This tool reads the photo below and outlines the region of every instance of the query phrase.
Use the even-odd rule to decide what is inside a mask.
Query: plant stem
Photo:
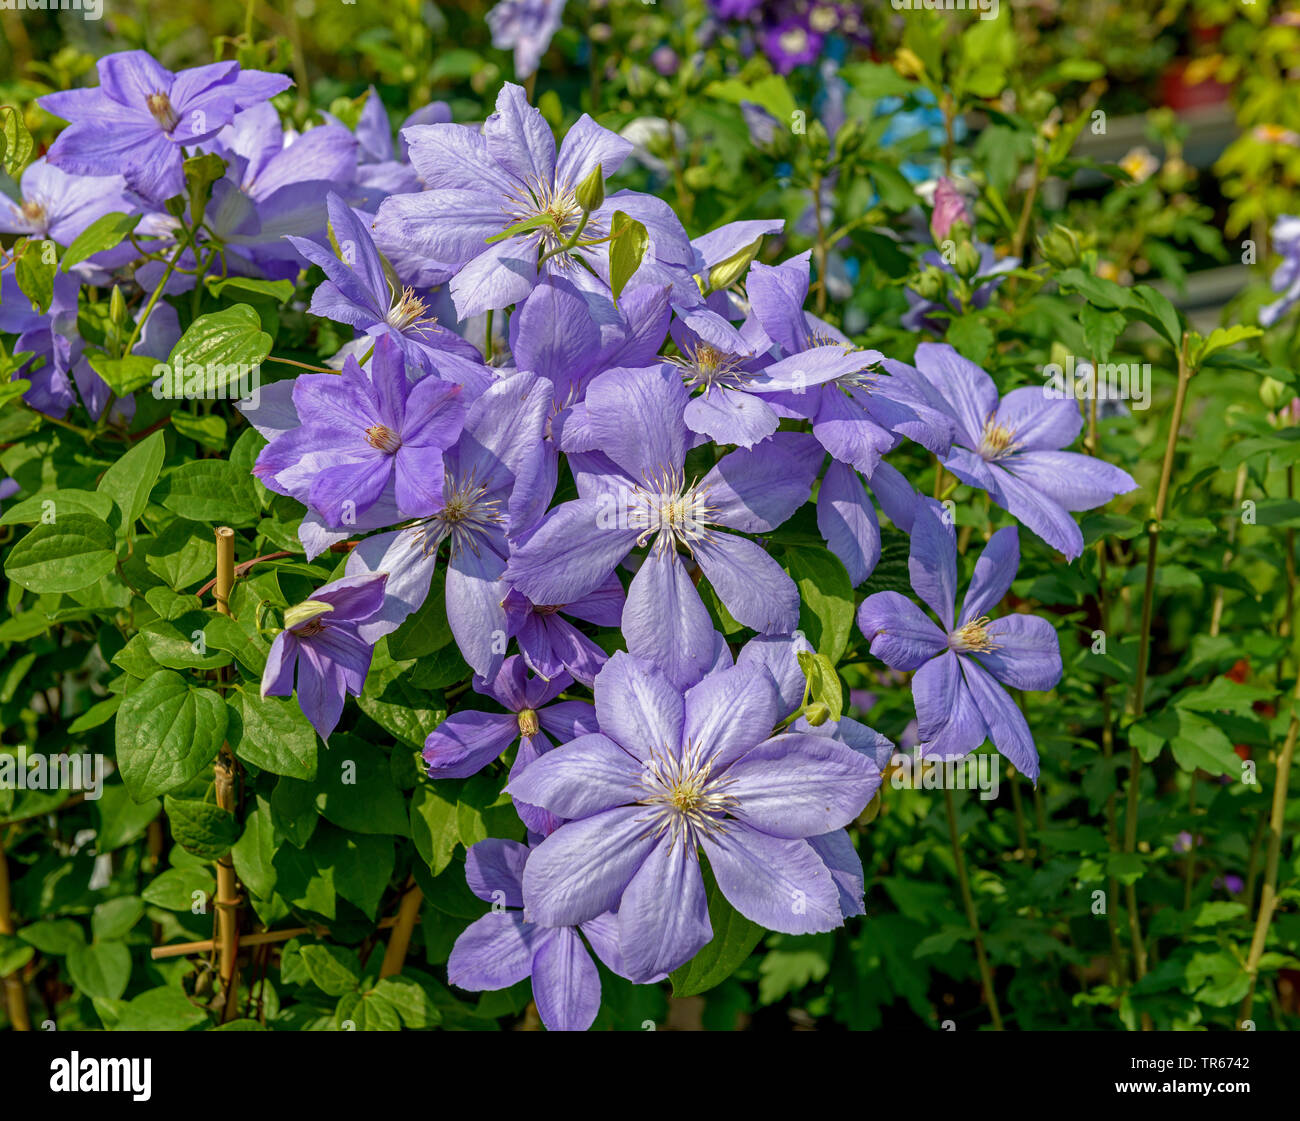
[[[238,920],[239,894],[231,854],[227,853],[216,862],[217,884],[216,905],[219,949],[219,970],[223,988],[222,1023],[234,1018],[238,985],[237,964],[239,941]],[[235,578],[235,534],[229,527],[219,527],[215,532],[217,555],[215,597],[218,612],[228,617],[232,614],[229,601]],[[216,799],[218,807],[234,815],[236,810],[236,761],[227,744],[223,744],[214,767]]]
[[[1295,706],[1300,705],[1300,672],[1292,694],[1293,707],[1287,735],[1277,761],[1275,785],[1268,827],[1268,843],[1264,878],[1252,941],[1245,969],[1250,976],[1249,988],[1243,1001],[1238,1019],[1242,1021],[1251,1019],[1259,965],[1264,952],[1270,925],[1277,905],[1277,881],[1291,765],[1300,728],[1300,711]]]
[[[400,973],[404,963],[415,923],[418,917],[423,898],[422,892],[416,883],[413,875],[407,882],[393,930],[386,948],[379,975],[381,979]]]
[[[31,1031],[31,1025],[22,975],[20,967],[4,977],[7,1010],[11,1028],[18,1031]],[[15,934],[15,925],[12,918],[11,907],[10,879],[7,858],[2,840],[0,840],[0,934],[11,936]]]
[[[964,905],[973,937],[982,986],[995,1031],[1003,1031],[1003,1026],[994,988],[992,972],[986,954],[976,909],[970,887],[965,860],[960,844],[955,806],[951,790],[944,786],[944,796],[952,850]]]
[[[1175,400],[1155,505],[1148,530],[1148,544],[1136,674],[1132,702],[1132,718],[1135,723],[1145,714],[1146,690],[1155,589],[1155,579],[1161,523],[1165,515],[1178,439],[1190,381],[1194,371],[1189,360],[1189,336],[1185,333],[1178,354],[1178,375]],[[1126,854],[1135,853],[1137,845],[1138,807],[1142,759],[1130,735],[1130,750],[1124,848]],[[1146,973],[1147,957],[1142,935],[1135,883],[1128,883],[1125,890],[1134,963],[1134,980],[1141,980]]]

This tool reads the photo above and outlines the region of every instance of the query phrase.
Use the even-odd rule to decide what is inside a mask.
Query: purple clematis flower
[[[401,349],[388,335],[378,338],[369,375],[350,357],[339,374],[305,374],[295,380],[292,399],[302,426],[275,436],[259,456],[253,472],[270,488],[293,496],[316,512],[328,528],[351,527],[384,496],[390,497],[397,513],[393,520],[429,516],[442,508],[444,501],[443,453],[457,441],[466,415],[459,385],[429,374],[413,384],[407,377]]]
[[[475,675],[472,683],[476,692],[491,697],[508,710],[505,714],[460,709],[446,718],[426,739],[423,754],[430,778],[464,778],[479,772],[518,740],[520,747],[510,771],[512,778],[554,746],[547,733],[565,742],[597,730],[593,706],[584,701],[555,701],[556,697],[573,683],[566,673],[547,681],[537,677],[529,679],[526,664],[519,655],[511,655],[490,680]],[[516,801],[517,815],[532,832],[545,836],[559,826],[560,820],[547,811]]]
[[[371,642],[392,631],[423,603],[429,592],[441,544],[449,543],[445,590],[448,622],[464,660],[482,677],[492,677],[504,658],[508,620],[502,603],[509,589],[502,579],[512,539],[535,525],[554,491],[553,458],[544,454],[542,430],[551,401],[548,382],[524,371],[497,381],[469,407],[461,439],[444,455],[443,502],[439,511],[400,531],[379,534],[364,540],[350,553],[347,573],[388,572],[384,609],[361,632]],[[371,520],[358,528],[376,528],[399,521],[390,509],[386,515],[379,505],[370,512]]]
[[[519,842],[490,838],[474,844],[466,855],[466,880],[473,894],[494,906],[492,911],[472,923],[458,938],[448,960],[448,979],[453,985],[468,991],[499,990],[531,977],[534,1000],[544,1025],[551,1031],[582,1031],[592,1026],[600,1007],[600,977],[579,932],[609,969],[627,977],[619,948],[616,916],[606,913],[574,926],[541,927],[524,920],[522,879],[531,850]]]
[[[764,633],[790,633],[798,623],[799,599],[793,581],[758,543],[719,528],[757,534],[774,531],[808,498],[821,453],[798,433],[781,433],[750,451],[735,451],[724,457],[699,481],[686,481],[685,457],[693,439],[683,420],[689,395],[673,368],[666,364],[638,370],[612,369],[590,383],[579,424],[565,424],[564,439],[581,439],[581,446],[569,455],[580,497],[557,508],[512,554],[505,579],[534,603],[570,603],[595,591],[633,547],[653,543],[630,585],[621,625],[630,650],[662,667],[674,684],[685,685],[711,664],[714,653],[713,624],[677,548],[687,549],[735,620]]]
[[[1282,294],[1278,300],[1260,309],[1258,322],[1265,327],[1272,327],[1300,298],[1300,216],[1280,216],[1275,222],[1271,235],[1275,250],[1282,255],[1282,260],[1272,275],[1270,283],[1273,290]]]
[[[567,615],[604,627],[618,628],[625,600],[624,589],[616,574],[611,573],[607,580],[593,592],[568,604],[536,605],[515,589],[510,590],[504,601],[509,636],[516,638],[521,655],[530,668],[546,679],[566,673],[589,687],[608,657],[605,651],[562,616]]]
[[[343,256],[341,260],[328,246],[290,235],[287,239],[305,259],[321,267],[328,279],[314,290],[309,311],[314,315],[347,324],[371,337],[388,336],[397,343],[409,365],[425,372],[438,373],[469,387],[475,396],[487,386],[490,376],[474,346],[438,322],[428,309],[429,301],[408,286],[398,290],[373,242],[369,229],[337,193],[327,194],[328,217],[333,234]]]
[[[946,344],[923,343],[917,348],[914,361],[935,407],[948,409],[955,427],[954,447],[943,463],[955,476],[967,484],[987,491],[994,502],[1014,515],[1025,526],[1071,561],[1083,552],[1083,536],[1070,512],[1094,508],[1137,486],[1128,472],[1094,457],[1060,450],[1075,441],[1084,422],[1075,401],[1051,395],[1045,387],[1023,387],[999,397],[993,378]],[[895,372],[908,368],[886,361],[886,365]]]
[[[360,696],[373,654],[373,645],[359,636],[358,626],[375,615],[382,606],[386,574],[341,579],[320,587],[309,600],[285,612],[285,629],[274,638],[262,679],[261,696],[289,696],[294,692],[295,676],[300,707],[323,740],[327,740],[341,717],[345,695]]]
[[[955,532],[933,501],[918,508],[912,528],[909,568],[913,589],[941,620],[941,630],[911,601],[897,592],[882,592],[866,597],[858,612],[858,626],[871,644],[871,653],[893,669],[916,671],[912,684],[923,756],[957,757],[971,752],[987,738],[1020,772],[1036,782],[1040,761],[1028,726],[1018,706],[998,683],[1024,690],[1050,691],[1062,677],[1062,664],[1056,631],[1046,619],[1017,613],[990,621],[986,612],[1000,602],[1009,589],[1019,564],[1018,535],[1013,526],[995,532],[979,557],[959,615],[954,618],[957,576]]]
[[[561,23],[566,0],[502,0],[487,13],[487,21],[491,30],[493,47],[505,50],[513,49],[516,78],[526,79],[536,72],[541,59],[549,47],[552,38]]]
[[[770,929],[794,934],[831,930],[844,922],[839,893],[831,873],[807,840],[844,827],[861,813],[881,782],[874,762],[828,737],[788,733],[772,736],[780,703],[771,675],[759,665],[740,665],[711,674],[684,693],[651,664],[620,651],[597,676],[594,693],[600,732],[581,737],[542,756],[506,787],[512,795],[569,819],[530,856],[523,877],[525,918],[545,925],[570,926],[617,909],[620,947],[630,977],[640,982],[683,965],[712,938],[698,852],[702,846],[720,889],[737,911]]]
[[[118,52],[97,60],[99,87],[55,92],[37,100],[47,112],[71,122],[49,149],[48,160],[53,165],[71,173],[92,176],[123,175],[129,187],[157,204],[184,191],[183,164],[186,149],[214,136],[240,112],[275,95],[293,84],[288,77],[254,70],[243,70],[233,61],[215,63],[172,74],[143,50]]]
[[[519,85],[505,84],[481,133],[465,125],[443,124],[404,129],[412,162],[429,189],[419,194],[391,196],[380,205],[374,224],[379,243],[397,243],[456,272],[449,287],[461,319],[523,301],[544,276],[558,275],[608,296],[608,242],[558,253],[539,265],[540,256],[565,244],[583,219],[574,191],[598,165],[606,178],[618,169],[633,145],[584,115],[568,132],[558,154],[551,130]],[[637,284],[667,284],[682,276],[691,259],[690,244],[675,214],[661,199],[626,190],[609,195],[602,206],[591,213],[582,235],[585,241],[607,237],[614,213],[621,210],[645,225],[651,243],[633,280]],[[500,240],[488,241],[525,221],[541,218],[545,224]],[[587,263],[596,276],[577,263],[575,255]]]
[[[616,307],[608,293],[593,292],[580,287],[564,277],[554,276],[540,283],[510,317],[509,344],[517,367],[543,376],[553,383],[555,402],[562,407],[581,399],[592,377],[615,366],[634,368],[659,363],[658,353],[667,332],[670,313],[667,289],[645,284],[624,290]]]
[[[823,35],[811,28],[804,16],[792,15],[760,31],[759,39],[764,52],[777,74],[788,74],[797,67],[810,64],[816,60],[821,51],[824,41]]]
[[[18,234],[35,239],[48,238],[65,247],[94,222],[105,215],[113,212],[134,213],[138,208],[138,202],[126,189],[125,180],[119,175],[96,177],[69,175],[42,158],[34,161],[24,171],[21,181],[21,197],[18,202],[0,201],[0,232]]]

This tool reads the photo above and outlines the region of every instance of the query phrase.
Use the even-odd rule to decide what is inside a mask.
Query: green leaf
[[[111,941],[124,938],[145,913],[144,901],[139,896],[128,895],[118,897],[99,904],[95,907],[92,917],[92,929],[95,939],[99,941]]]
[[[14,276],[21,291],[42,315],[48,312],[53,299],[54,289],[54,280],[57,270],[57,259],[53,251],[55,243],[36,240],[24,240],[15,249],[17,256],[14,266]]]
[[[254,524],[261,512],[251,477],[226,460],[209,459],[188,462],[168,472],[158,485],[158,500],[168,509],[185,519],[212,525],[246,526]]]
[[[23,968],[35,955],[35,950],[31,945],[24,942],[14,935],[4,933],[0,933],[0,977],[5,977]]]
[[[368,1031],[398,1031],[402,1027],[398,1010],[383,996],[373,991],[366,993],[347,993],[341,997],[335,1011],[334,1022],[340,1029]]]
[[[13,505],[0,516],[0,525],[14,525],[35,524],[70,513],[86,513],[101,521],[107,521],[113,509],[113,501],[105,495],[77,489],[58,489],[51,491],[43,491]]]
[[[797,107],[794,97],[784,77],[770,74],[754,81],[746,82],[739,78],[712,82],[705,90],[706,95],[737,105],[746,102],[751,102],[765,109],[787,127],[791,125]]]
[[[164,986],[141,993],[130,1001],[122,1011],[114,1030],[121,1031],[184,1031],[208,1020],[207,1014],[189,1000],[180,989]]]
[[[854,593],[850,579],[842,563],[825,548],[788,546],[781,557],[782,565],[794,581],[800,593],[800,629],[817,652],[825,655],[833,665],[837,664],[847,645],[854,622]]]
[[[1226,350],[1247,339],[1259,337],[1264,333],[1257,327],[1241,325],[1236,325],[1229,327],[1215,329],[1198,347],[1192,358],[1193,364],[1198,367],[1207,359],[1218,352]]]
[[[201,772],[217,756],[226,732],[227,716],[223,698],[213,690],[194,687],[181,675],[170,670],[158,670],[128,694],[116,717],[117,762],[127,789],[136,802],[172,791]]]
[[[216,861],[228,853],[239,835],[238,824],[233,813],[212,803],[194,799],[181,799],[169,795],[164,798],[164,807],[174,839],[186,851],[203,860]]]
[[[3,142],[0,152],[3,152],[3,169],[13,179],[17,181],[31,156],[34,146],[34,141],[26,126],[21,111],[11,105],[0,106],[0,136]]]
[[[88,514],[72,513],[59,516],[54,523],[37,525],[11,550],[4,566],[6,574],[17,584],[36,593],[68,592],[87,587],[114,569],[116,562],[114,534],[105,521]]]
[[[272,337],[261,329],[261,320],[255,309],[246,304],[237,304],[225,309],[198,317],[184,333],[171,352],[167,363],[175,369],[197,365],[204,367],[208,393],[220,391],[258,365],[270,354]]]
[[[87,358],[92,368],[109,386],[117,397],[129,397],[136,391],[150,384],[156,379],[159,363],[153,358],[143,355],[129,355],[119,358],[114,358],[101,351],[87,350]]]
[[[230,719],[227,732],[228,742],[238,758],[259,768],[276,774],[309,781],[316,778],[318,753],[316,733],[294,698],[262,697],[257,693],[239,688],[227,696]]]
[[[63,272],[97,253],[114,248],[136,228],[143,215],[116,212],[103,215],[91,224],[71,242],[64,256],[61,267]]]
[[[404,974],[381,979],[376,985],[373,991],[375,995],[381,997],[396,1009],[405,1027],[416,1030],[435,1027],[442,1022],[442,1016],[434,1001],[432,994],[413,977]]]
[[[746,918],[733,908],[723,895],[710,871],[706,878],[709,918],[713,933],[713,939],[687,963],[671,973],[673,996],[677,998],[700,994],[722,983],[747,959],[764,934],[764,928]]]
[[[1125,322],[1123,316],[1116,312],[1103,310],[1086,303],[1080,310],[1080,320],[1088,350],[1088,357],[1099,363],[1108,363],[1114,344],[1125,329]]]
[[[131,973],[131,955],[127,947],[120,942],[97,942],[76,947],[68,953],[67,962],[70,978],[78,990],[90,996],[108,1000],[117,1000],[125,992]]]
[[[327,943],[311,943],[303,946],[300,951],[302,962],[312,982],[328,995],[339,996],[354,991],[360,981],[361,967],[355,952]]]
[[[64,956],[85,943],[85,936],[81,926],[71,919],[39,920],[20,927],[17,936],[43,953],[52,956]]]
[[[855,91],[863,97],[872,100],[891,97],[906,97],[922,88],[915,82],[904,77],[889,65],[871,62],[858,62],[843,67],[842,74]]]
[[[98,485],[97,491],[113,499],[123,516],[122,528],[125,532],[138,520],[147,506],[149,495],[157,480],[162,466],[165,447],[164,435],[160,430],[139,442],[108,468]]]
[[[353,835],[328,826],[318,829],[306,850],[319,869],[330,869],[337,894],[373,920],[377,919],[379,906],[393,873],[395,857],[392,839],[385,836]]]
[[[611,239],[609,251],[611,290],[616,301],[641,264],[649,244],[649,238],[645,226],[622,211],[616,211],[611,222]]]
[[[198,865],[167,869],[154,878],[142,891],[142,897],[146,902],[167,910],[183,912],[191,912],[195,901],[196,893],[211,898],[215,893],[215,880],[206,867]]]
[[[336,735],[331,738],[328,765],[320,767],[316,785],[316,805],[322,816],[341,828],[358,833],[408,835],[409,824],[405,800],[393,783],[388,758],[377,748],[354,736]]]
[[[410,832],[417,852],[436,877],[447,868],[460,836],[457,806],[454,799],[449,799],[442,788],[450,784],[422,784],[413,791],[410,806]]]
[[[258,794],[255,807],[246,815],[244,832],[232,848],[232,860],[239,879],[255,896],[269,899],[275,887],[277,877],[273,862],[275,853],[275,825],[270,801]]]

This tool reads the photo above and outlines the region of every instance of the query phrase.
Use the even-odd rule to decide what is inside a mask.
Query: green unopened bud
[[[706,165],[696,165],[688,168],[683,172],[683,182],[688,189],[696,194],[706,191],[712,184],[715,177],[713,169]]]
[[[858,819],[858,823],[863,825],[870,824],[878,816],[883,802],[879,788]]]
[[[928,302],[935,303],[941,300],[946,290],[946,279],[941,270],[931,265],[922,270],[914,282],[909,285],[916,294]]]
[[[860,146],[865,137],[865,133],[863,127],[857,118],[850,118],[838,131],[835,138],[836,153],[842,159],[852,155]]]
[[[575,190],[575,200],[584,212],[590,212],[598,209],[604,203],[605,193],[604,175],[602,166],[597,164]]]
[[[716,265],[709,271],[709,291],[722,291],[734,284],[745,274],[761,246],[762,240],[761,235],[755,241]]]
[[[957,274],[964,279],[969,279],[975,276],[979,270],[981,263],[980,254],[971,241],[967,240],[957,245],[953,267]]]
[[[807,135],[807,141],[810,153],[815,159],[824,159],[830,152],[830,139],[826,129],[820,120],[815,120],[808,126]]]
[[[815,727],[824,724],[829,719],[830,713],[829,707],[825,703],[817,702],[807,707],[805,711],[804,716],[808,724]]]
[[[284,614],[285,629],[290,630],[301,627],[334,610],[333,604],[309,599],[286,610]]]
[[[128,319],[128,312],[121,286],[115,285],[111,290],[109,302],[109,318],[113,325],[120,328],[125,325]]]
[[[1275,410],[1281,407],[1287,400],[1292,393],[1286,385],[1270,376],[1266,376],[1260,384],[1258,392],[1261,401],[1268,410]]]
[[[1056,224],[1047,234],[1039,239],[1038,243],[1040,251],[1047,262],[1057,268],[1072,268],[1080,262],[1081,254],[1077,236],[1065,226]]]

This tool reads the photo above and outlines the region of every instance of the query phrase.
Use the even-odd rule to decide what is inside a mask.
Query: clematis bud
[[[938,302],[942,297],[946,289],[946,282],[943,272],[934,266],[927,266],[919,275],[914,282],[909,285],[916,294],[928,302]]]
[[[809,706],[805,711],[804,715],[808,724],[815,727],[826,723],[830,715],[830,710],[827,705],[821,702],[817,702]]]
[[[954,223],[964,223],[968,230],[973,224],[973,218],[963,197],[947,177],[941,177],[937,182],[934,195],[934,204],[930,227],[932,235],[938,244],[952,235]]]
[[[710,270],[708,281],[710,291],[721,291],[727,289],[744,275],[759,250],[762,240],[761,236],[752,243],[716,265]]]
[[[1065,226],[1056,224],[1047,234],[1039,239],[1038,243],[1044,259],[1057,268],[1069,268],[1079,264],[1081,257],[1077,236]]]
[[[1282,406],[1290,391],[1286,385],[1270,376],[1264,378],[1260,384],[1258,392],[1261,401],[1268,410],[1275,410]]]
[[[575,190],[575,200],[584,212],[590,212],[596,210],[603,204],[605,196],[605,189],[603,169],[598,163]]]
[[[964,279],[969,279],[975,276],[979,270],[981,264],[981,260],[979,252],[971,241],[967,240],[959,244],[955,252],[954,268],[957,274]]]

